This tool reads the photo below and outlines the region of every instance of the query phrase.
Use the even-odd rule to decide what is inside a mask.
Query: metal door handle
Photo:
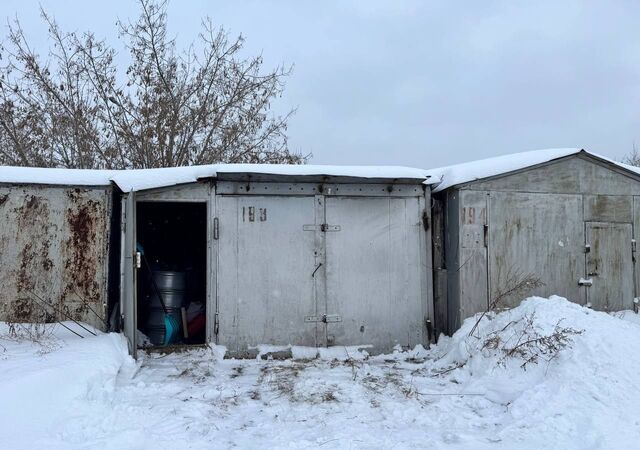
[[[581,286],[592,286],[593,284],[593,280],[590,278],[586,279],[584,278],[580,278],[579,282],[577,283]]]

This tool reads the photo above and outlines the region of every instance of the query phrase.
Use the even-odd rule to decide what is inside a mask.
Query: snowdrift
[[[113,396],[117,375],[124,366],[133,367],[133,360],[128,356],[127,345],[122,335],[114,334],[100,334],[94,338],[70,322],[64,322],[67,326],[75,328],[88,337],[81,339],[59,326],[43,337],[41,343],[0,339],[0,448],[28,448],[41,444],[48,449],[47,436],[63,430],[69,422],[86,413],[92,413],[91,402],[108,403]],[[7,328],[2,324],[0,334],[6,336]]]
[[[636,448],[640,433],[640,348],[640,319],[631,311],[612,315],[587,309],[558,297],[527,299],[515,309],[468,319],[453,337],[443,337],[433,348],[368,357],[364,352],[354,359],[248,360],[221,359],[219,347],[165,355],[143,354],[136,364],[127,355],[125,342],[120,335],[106,334],[81,339],[57,329],[57,345],[47,347],[0,338],[0,448],[229,448],[425,448],[563,448]]]
[[[548,299],[534,297],[523,301],[519,307],[486,317],[477,324],[478,316],[466,320],[461,329],[450,338],[443,338],[435,349],[434,371],[451,369],[451,379],[469,393],[480,393],[484,398],[505,407],[504,427],[496,437],[500,440],[534,449],[551,444],[553,448],[636,448],[640,433],[640,390],[640,349],[636,343],[640,337],[640,322],[637,314],[629,311],[612,315],[588,309],[555,296]],[[526,363],[527,358],[518,355],[506,356],[505,351],[523,342],[523,329],[528,327],[530,336],[551,336],[560,329],[568,332],[566,344],[554,354],[541,354],[537,361]],[[497,347],[491,345],[497,335],[503,344]]]

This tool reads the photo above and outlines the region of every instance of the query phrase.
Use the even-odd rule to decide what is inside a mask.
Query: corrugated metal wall
[[[102,318],[106,316],[109,227],[111,204],[111,188],[84,188],[41,186],[6,186],[0,186],[0,283],[0,320],[23,321],[33,321],[44,316],[50,320],[65,320],[64,313],[74,318],[104,329]],[[41,301],[47,302],[51,307],[40,305]]]

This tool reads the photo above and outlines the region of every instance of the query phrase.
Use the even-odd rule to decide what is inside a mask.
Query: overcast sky
[[[295,68],[277,108],[282,111],[295,106],[299,110],[290,123],[290,142],[293,150],[313,154],[312,164],[383,164],[431,167],[538,148],[581,147],[618,159],[630,151],[636,139],[640,147],[640,1],[538,1],[534,2],[516,1],[335,1],[331,2],[174,0],[169,9],[170,32],[186,43],[196,36],[201,17],[207,15],[234,34],[241,33],[246,37],[246,48],[253,53],[262,52],[268,65],[295,64]],[[137,16],[133,0],[86,1],[38,0],[1,0],[0,16],[10,18],[17,15],[33,42],[44,49],[46,29],[38,17],[39,4],[52,13],[66,30],[89,30],[108,39],[116,40],[115,19]]]

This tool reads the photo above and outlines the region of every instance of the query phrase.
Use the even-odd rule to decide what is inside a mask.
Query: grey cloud
[[[580,146],[617,158],[629,151],[638,133],[640,56],[637,24],[640,17],[640,3],[623,1],[607,2],[574,1],[498,2],[353,1],[349,2],[249,1],[201,1],[173,2],[170,11],[171,30],[186,41],[193,36],[201,16],[208,15],[235,34],[241,32],[247,37],[247,53],[263,52],[268,64],[295,63],[295,70],[285,95],[275,107],[279,112],[297,106],[299,111],[290,123],[291,144],[295,148],[314,154],[313,163],[342,164],[398,164],[429,167],[541,147]],[[131,1],[119,0],[88,8],[83,1],[61,3],[50,0],[42,2],[68,29],[93,29],[99,34],[112,33],[115,18],[132,14]],[[38,1],[3,1],[2,16],[20,15],[30,35],[40,36],[45,33],[36,18]]]

